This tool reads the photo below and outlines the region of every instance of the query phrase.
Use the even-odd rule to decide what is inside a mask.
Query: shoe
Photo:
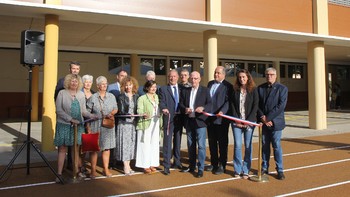
[[[278,172],[277,177],[278,180],[284,180],[285,178],[285,176],[283,172]]]
[[[196,178],[200,178],[203,177],[203,171],[199,170],[196,176]]]
[[[220,165],[214,172],[215,175],[219,175],[224,173],[224,170],[222,166]]]
[[[246,180],[249,179],[249,175],[247,174],[243,174],[242,178]]]
[[[214,167],[213,165],[207,165],[209,166],[205,166],[205,171],[213,171]]]
[[[176,169],[181,169],[179,170],[183,169],[183,167],[180,163],[180,165],[176,165],[174,163],[171,167],[171,168]]]
[[[84,173],[80,172],[78,172],[77,175],[77,177],[82,178],[86,178],[87,177]]]
[[[183,168],[180,172],[190,172],[191,173],[195,171],[195,169],[191,167],[187,167]]]
[[[145,168],[144,170],[144,174],[152,174],[152,170],[149,168]]]
[[[170,172],[169,168],[165,168],[163,172],[164,175],[169,175],[170,173]]]
[[[261,175],[268,175],[269,174],[268,171],[269,170],[263,169],[262,168]]]
[[[155,173],[157,170],[155,167],[150,167],[152,173]]]
[[[91,173],[89,177],[91,180],[95,180],[96,178],[96,176],[95,175],[91,175]]]
[[[109,173],[103,172],[103,176],[106,176],[108,178],[112,177],[114,175],[112,173],[108,172]]]
[[[62,184],[64,184],[65,181],[62,175],[58,174],[58,177],[56,177],[56,179],[55,179],[55,183],[61,183],[61,180],[63,181]],[[60,179],[61,179],[61,180]]]
[[[235,171],[233,176],[236,178],[240,177],[240,174],[236,172]]]

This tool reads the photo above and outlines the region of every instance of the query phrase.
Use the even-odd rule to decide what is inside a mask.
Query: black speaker
[[[21,53],[20,60],[21,64],[34,65],[43,65],[44,63],[44,43],[45,37],[43,32],[39,31],[28,30],[24,30],[21,34]]]

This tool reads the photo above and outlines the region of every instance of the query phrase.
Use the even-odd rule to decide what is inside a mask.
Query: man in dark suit
[[[201,80],[200,73],[196,71],[191,73],[190,78],[192,84],[192,88],[188,88],[181,92],[180,104],[180,108],[181,112],[187,115],[185,122],[186,128],[187,140],[189,159],[189,167],[181,171],[184,172],[194,172],[196,167],[196,143],[198,143],[198,171],[196,175],[197,178],[203,177],[204,165],[205,160],[206,156],[206,122],[207,117],[201,112],[211,112],[211,100],[209,90],[205,87],[199,85]]]
[[[171,70],[168,75],[169,84],[165,86],[163,86],[159,89],[160,103],[160,109],[162,110],[163,116],[163,157],[164,175],[170,175],[170,170],[172,151],[174,156],[173,168],[177,168],[182,169],[182,165],[180,160],[181,158],[180,154],[181,146],[182,126],[180,123],[179,115],[180,115],[179,107],[180,90],[178,85],[178,81],[179,77],[177,70]],[[173,142],[173,152],[172,149],[172,140]]]
[[[226,168],[228,147],[228,139],[229,121],[220,117],[210,117],[208,123],[208,137],[211,160],[212,170],[210,167],[206,170],[211,170],[215,174],[223,174]],[[230,101],[229,96],[233,91],[233,85],[224,79],[226,74],[224,66],[217,66],[214,73],[214,80],[208,82],[208,87],[212,101],[212,112],[215,114],[229,114],[231,113],[229,101]]]
[[[288,88],[280,83],[276,82],[277,76],[276,69],[271,67],[266,69],[265,73],[267,82],[263,84],[258,87],[259,100],[258,119],[263,123],[262,134],[262,169],[263,173],[268,173],[270,154],[270,144],[272,144],[274,154],[274,158],[276,165],[277,177],[280,181],[286,178],[283,172],[283,162],[281,142],[282,131],[285,127],[285,119],[284,112],[287,102],[288,92]]]

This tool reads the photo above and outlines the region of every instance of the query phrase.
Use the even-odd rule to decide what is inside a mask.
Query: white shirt
[[[192,88],[190,96],[189,108],[193,111],[191,112],[193,113],[189,114],[189,117],[195,117],[194,106],[195,101],[197,92],[198,90],[198,88]]]

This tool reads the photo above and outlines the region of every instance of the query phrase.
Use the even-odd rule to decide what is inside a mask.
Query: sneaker
[[[240,177],[240,174],[236,172],[235,171],[233,176],[236,178]]]
[[[242,178],[246,180],[249,179],[249,175],[247,174],[243,174]]]

